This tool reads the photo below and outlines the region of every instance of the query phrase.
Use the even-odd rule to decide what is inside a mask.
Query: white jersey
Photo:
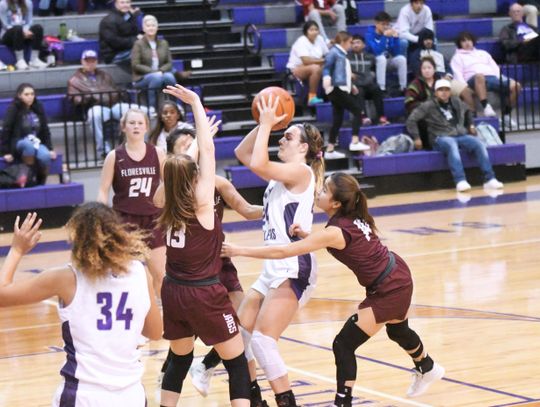
[[[146,274],[143,264],[138,261],[132,261],[129,266],[127,274],[116,277],[112,275],[92,282],[81,272],[70,266],[76,277],[76,292],[72,302],[66,307],[59,306],[59,315],[62,322],[62,333],[68,360],[60,371],[65,380],[64,390],[70,398],[76,397],[77,385],[96,387],[114,392],[134,386],[141,382],[143,369],[138,348],[145,319],[150,308],[150,301]]]
[[[299,224],[304,231],[310,232],[312,227],[315,185],[315,177],[309,166],[311,177],[309,185],[302,193],[295,194],[289,191],[283,183],[273,180],[269,182],[264,195],[263,204],[263,235],[265,245],[283,245],[299,239],[295,237],[290,237],[288,233],[289,226],[295,223]],[[275,276],[285,276],[289,278],[298,278],[299,274],[310,273],[314,266],[311,261],[306,261],[306,256],[314,259],[313,256],[305,255],[276,260],[265,260],[264,265],[265,272],[269,273]]]

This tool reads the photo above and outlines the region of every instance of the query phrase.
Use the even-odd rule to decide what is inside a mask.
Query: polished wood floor
[[[410,324],[419,334],[432,357],[447,369],[445,379],[432,386],[427,394],[412,400],[404,396],[410,380],[411,361],[382,331],[358,350],[358,380],[354,393],[357,405],[384,406],[467,406],[540,405],[540,176],[532,176],[525,182],[508,184],[502,196],[490,198],[479,188],[472,190],[470,203],[453,205],[457,195],[451,190],[378,197],[370,201],[370,206],[379,210],[400,205],[395,213],[376,216],[377,225],[388,246],[407,260],[416,280]],[[317,255],[319,266],[319,282],[313,298],[284,333],[279,345],[300,404],[307,406],[329,406],[333,400],[334,384],[334,364],[330,344],[346,318],[353,313],[363,294],[351,273],[321,250]],[[60,379],[58,372],[64,361],[59,325],[54,301],[47,301],[36,305],[0,310],[0,406],[48,406]],[[198,395],[187,378],[180,405],[201,407],[228,406],[226,375],[222,368],[213,379],[211,394],[205,399]],[[146,366],[144,381],[150,406],[157,406],[154,397],[158,372],[166,353],[167,343],[159,340],[146,346],[143,359]],[[18,278],[30,276],[27,270],[41,269],[68,261],[67,250],[29,255],[23,262]],[[239,258],[235,260],[245,290],[256,279],[261,261]],[[252,244],[260,241],[260,231],[229,233],[227,238],[235,243]],[[42,241],[64,240],[63,230],[46,230]],[[426,203],[449,200],[447,210]],[[203,355],[208,348],[197,342],[195,355]],[[9,245],[10,234],[2,234],[0,238],[0,246]],[[266,398],[273,406],[272,395],[263,379]],[[234,214],[227,213],[226,221],[239,220]]]

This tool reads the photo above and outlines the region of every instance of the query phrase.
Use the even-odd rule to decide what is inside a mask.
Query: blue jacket
[[[343,86],[347,86],[347,75],[346,67],[347,61],[347,55],[342,48],[337,46],[333,46],[325,57],[325,62],[323,70],[323,77],[327,76],[331,76],[332,80],[332,86],[336,87]]]
[[[367,51],[372,53],[376,56],[382,55],[386,52],[391,56],[395,56],[400,55],[400,43],[399,38],[393,37],[388,37],[381,34],[377,34],[376,31],[375,26],[370,26],[367,31],[365,35],[366,45]]]

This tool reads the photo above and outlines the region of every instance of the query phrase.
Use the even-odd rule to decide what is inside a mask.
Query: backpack
[[[414,142],[410,136],[403,134],[392,136],[382,142],[377,150],[377,156],[394,154],[410,152],[414,150]]]
[[[476,127],[477,135],[478,139],[486,146],[501,145],[503,144],[502,140],[501,140],[497,131],[492,125],[486,122],[482,122]]]
[[[356,0],[342,0],[342,4],[345,10],[346,21],[347,25],[352,25],[357,24],[359,20],[357,7]]]

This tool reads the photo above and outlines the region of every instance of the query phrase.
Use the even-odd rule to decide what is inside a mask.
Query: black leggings
[[[347,110],[351,112],[352,116],[352,135],[359,135],[360,122],[362,111],[358,98],[349,93],[347,93],[335,86],[333,90],[328,96],[328,98],[331,102],[333,111],[333,121],[329,136],[329,143],[335,144],[343,121],[344,110]]]
[[[43,27],[38,24],[31,26],[29,30],[33,33],[32,38],[24,38],[23,27],[19,25],[11,28],[7,30],[2,38],[2,42],[9,48],[15,51],[19,51],[23,49],[26,44],[31,44],[32,50],[39,50],[41,46],[43,39]]]
[[[366,114],[366,107],[365,100],[369,99],[373,100],[376,112],[377,120],[382,116],[384,116],[383,97],[383,93],[375,82],[361,86],[357,86],[359,93],[355,96],[359,100],[360,106],[364,114]]]

